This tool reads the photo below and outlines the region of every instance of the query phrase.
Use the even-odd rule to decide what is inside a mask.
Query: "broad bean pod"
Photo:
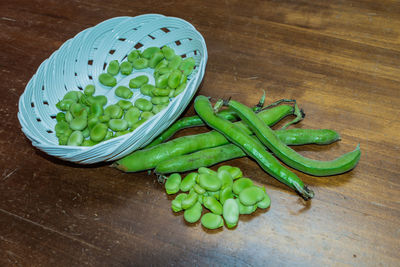
[[[347,153],[333,160],[327,161],[314,160],[303,156],[283,143],[270,127],[257,117],[255,113],[250,108],[245,105],[233,100],[230,100],[227,105],[236,112],[241,118],[252,130],[261,142],[267,147],[280,159],[289,166],[308,174],[320,176],[336,175],[350,170],[356,166],[360,158],[361,152],[358,145],[355,150]]]
[[[296,191],[302,198],[306,200],[310,199],[314,196],[314,192],[308,188],[300,179],[297,175],[284,167],[280,163],[274,156],[265,150],[264,146],[263,146],[257,142],[244,131],[231,122],[218,117],[215,113],[208,98],[201,95],[196,97],[194,103],[194,107],[197,113],[209,126],[223,134],[228,140],[237,145],[244,150],[247,155],[256,160],[262,169],[278,180]]]
[[[202,166],[208,167],[229,160],[246,156],[245,152],[237,146],[233,144],[226,144],[219,146],[200,150],[195,152],[174,157],[161,162],[156,166],[155,171],[161,174],[176,172],[182,172],[197,169]],[[327,129],[306,129],[294,128],[296,129],[280,130],[276,130],[275,133],[281,141],[282,140],[286,145],[325,144],[329,144],[341,139],[337,132]]]

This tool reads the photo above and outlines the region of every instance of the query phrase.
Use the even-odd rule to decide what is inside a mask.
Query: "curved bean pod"
[[[225,135],[228,140],[237,145],[244,150],[246,154],[258,162],[258,163],[265,171],[278,180],[298,192],[301,197],[306,200],[311,199],[314,195],[313,191],[307,188],[301,180],[294,173],[282,166],[276,158],[266,151],[264,147],[246,134],[245,132],[234,124],[215,115],[212,107],[207,97],[203,96],[197,96],[194,103],[194,106],[197,113],[208,125]]]
[[[238,113],[237,114],[248,124],[261,142],[266,146],[281,160],[288,165],[305,173],[317,176],[326,176],[339,174],[350,170],[356,166],[360,158],[361,152],[358,144],[354,151],[345,154],[333,160],[327,161],[314,160],[305,157],[289,147],[283,142],[279,138],[270,127],[257,117],[255,113],[248,107],[236,101],[230,100],[227,105]]]

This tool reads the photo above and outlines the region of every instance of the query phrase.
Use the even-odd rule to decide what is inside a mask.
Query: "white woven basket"
[[[189,23],[181,19],[154,14],[148,14],[135,17],[118,17],[107,20],[91,28],[86,29],[67,41],[47,59],[40,65],[35,75],[31,78],[19,100],[19,109],[18,116],[23,132],[31,141],[34,146],[48,154],[68,161],[85,164],[90,164],[105,161],[113,161],[143,147],[150,142],[176,120],[190,102],[203,78],[207,61],[207,51],[205,42],[201,34]],[[76,90],[83,90],[87,84],[94,84],[96,88],[96,95],[100,94],[107,95],[109,105],[118,102],[113,89],[106,88],[98,82],[98,76],[105,71],[105,67],[112,59],[122,62],[130,51],[136,48],[141,50],[153,46],[161,47],[167,45],[174,49],[176,54],[195,58],[196,66],[193,72],[188,78],[188,85],[184,92],[172,99],[168,107],[151,118],[131,133],[103,142],[91,147],[71,146],[60,146],[53,130],[56,123],[55,115],[59,112],[55,105],[64,96],[67,91]],[[149,76],[150,83],[154,82],[153,75],[153,69],[148,68],[140,71],[136,70],[129,76],[117,76],[118,85],[127,85],[133,77],[144,74]],[[140,97],[147,97],[140,94],[140,90],[134,90],[132,101]]]

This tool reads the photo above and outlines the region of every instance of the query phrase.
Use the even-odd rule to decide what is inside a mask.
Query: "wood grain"
[[[399,266],[400,262],[400,133],[400,4],[396,1],[288,1],[161,1],[81,0],[67,1],[43,0],[3,0],[0,4],[0,116],[2,120],[0,133],[0,266],[130,266],[134,265],[267,266]],[[255,104],[265,88],[269,102],[284,98],[295,98],[306,113],[306,119],[293,127],[306,128],[332,128],[343,136],[340,142],[326,146],[304,146],[294,148],[302,154],[315,159],[328,160],[353,149],[359,142],[362,150],[361,160],[353,171],[332,177],[318,178],[295,171],[316,193],[315,199],[306,203],[291,191],[261,170],[253,160],[246,158],[232,160],[226,163],[240,167],[245,174],[266,187],[273,201],[270,209],[241,217],[238,228],[207,231],[198,223],[191,225],[184,222],[182,214],[174,214],[170,209],[170,198],[153,176],[145,172],[125,174],[104,164],[81,166],[58,160],[35,149],[21,132],[17,117],[19,97],[39,65],[67,40],[86,28],[114,16],[135,16],[146,13],[158,13],[182,18],[192,23],[203,35],[207,43],[209,58],[206,74],[198,93],[214,97],[230,97],[250,105]],[[177,136],[202,132],[206,129],[195,128],[181,131]],[[194,115],[192,103],[182,116]]]

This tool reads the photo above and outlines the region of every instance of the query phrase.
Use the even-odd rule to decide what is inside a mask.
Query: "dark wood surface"
[[[308,266],[400,266],[400,260],[400,122],[400,5],[398,1],[233,1],[109,1],[2,0],[0,4],[0,137],[0,266],[112,266],[151,265]],[[245,174],[266,187],[272,201],[271,209],[242,217],[237,228],[207,231],[198,223],[191,225],[184,222],[182,214],[174,214],[170,209],[170,199],[153,176],[145,172],[125,174],[104,164],[85,166],[68,163],[46,155],[33,147],[21,131],[17,117],[19,97],[38,66],[64,42],[86,28],[115,16],[134,16],[146,13],[156,13],[183,18],[193,24],[203,35],[207,43],[209,58],[206,74],[198,93],[214,97],[231,97],[249,105],[256,103],[262,89],[266,89],[268,103],[283,98],[295,98],[307,114],[305,119],[294,127],[307,128],[332,128],[343,136],[340,142],[326,146],[302,146],[295,149],[304,155],[316,159],[327,160],[351,150],[360,142],[362,153],[361,161],[353,171],[333,177],[318,178],[295,172],[317,193],[313,200],[305,203],[294,193],[265,173],[249,157],[226,162],[241,168]],[[198,133],[206,130],[197,128],[183,131],[179,135]],[[192,103],[182,116],[194,115]]]

